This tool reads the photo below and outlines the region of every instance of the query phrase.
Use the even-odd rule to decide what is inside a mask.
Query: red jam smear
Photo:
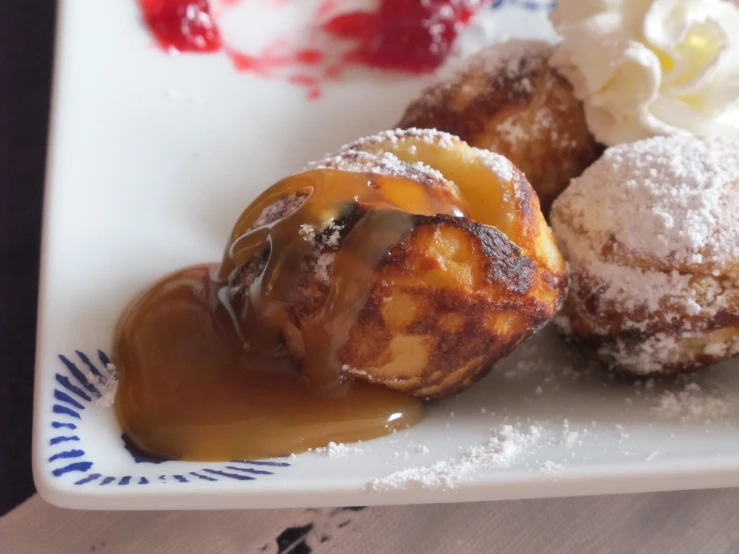
[[[351,12],[337,16],[324,24],[324,30],[335,36],[359,40],[357,45],[347,56],[347,61],[375,68],[401,71],[420,74],[435,70],[445,61],[459,32],[469,21],[479,6],[479,2],[460,0],[383,0],[377,12]]]
[[[145,22],[161,47],[167,51],[190,52],[223,52],[229,57],[237,70],[254,73],[264,78],[288,82],[307,89],[309,99],[321,97],[320,82],[337,78],[347,66],[358,65],[379,69],[421,74],[433,71],[445,61],[459,32],[485,2],[481,0],[381,0],[377,11],[354,11],[331,17],[341,3],[337,0],[325,0],[318,8],[311,24],[313,34],[308,43],[314,43],[318,35],[326,35],[354,42],[348,52],[337,61],[336,55],[331,59],[330,52],[316,48],[311,44],[290,46],[290,37],[279,37],[259,53],[243,53],[223,42],[209,0],[139,0]],[[231,7],[241,0],[222,0],[221,7]],[[278,4],[286,0],[271,0]]]
[[[220,50],[222,46],[219,30],[212,16],[208,0],[139,0],[145,22],[161,47],[166,50],[173,50],[181,52],[214,52]]]

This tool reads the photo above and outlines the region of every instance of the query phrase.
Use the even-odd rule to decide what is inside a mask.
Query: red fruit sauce
[[[214,52],[220,50],[222,45],[219,30],[211,14],[208,0],[139,0],[145,22],[161,47],[167,50],[174,50],[182,52]]]
[[[404,71],[411,73],[426,73],[439,67],[448,56],[459,31],[473,16],[480,3],[467,0],[383,0],[377,12],[352,12],[340,15],[324,24],[324,29],[332,35],[359,40],[358,44],[347,56],[347,61],[375,68]]]
[[[263,77],[286,81],[309,89],[309,98],[320,97],[319,80],[338,77],[345,65],[361,65],[374,68],[418,74],[429,72],[439,67],[448,56],[459,31],[467,24],[485,0],[380,0],[379,8],[373,12],[359,11],[349,12],[327,19],[340,3],[336,0],[324,0],[315,14],[313,25],[319,31],[338,38],[352,40],[354,44],[339,63],[327,61],[328,53],[307,45],[280,50],[279,56],[270,45],[260,53],[250,54],[240,52],[222,42],[217,24],[212,14],[208,0],[139,0],[144,20],[160,46],[168,51],[193,52],[225,52],[238,70],[253,72]],[[240,0],[221,0],[224,7],[236,5]],[[282,44],[286,37],[278,37],[274,44]]]

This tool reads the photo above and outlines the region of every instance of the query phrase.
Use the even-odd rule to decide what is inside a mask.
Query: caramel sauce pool
[[[271,457],[295,453],[337,442],[367,440],[415,425],[424,416],[421,400],[342,375],[339,352],[370,290],[373,272],[390,250],[413,230],[413,214],[465,215],[465,207],[446,191],[401,178],[318,169],[285,179],[267,190],[246,209],[234,227],[221,265],[204,265],[183,269],[159,281],[135,300],[120,318],[114,338],[113,359],[121,374],[115,405],[118,421],[133,444],[144,453],[158,458],[207,461]],[[312,245],[300,235],[307,225],[317,233],[339,217],[346,206],[361,206],[364,211],[336,253],[330,289],[322,309],[300,328],[297,339],[289,308],[294,292],[296,270],[310,254]],[[256,279],[248,286],[244,303],[237,310],[229,298],[229,276],[260,254],[266,259]],[[292,194],[306,198],[295,212],[268,224],[257,225],[261,213],[276,201]],[[288,329],[303,347],[298,357],[284,345]]]

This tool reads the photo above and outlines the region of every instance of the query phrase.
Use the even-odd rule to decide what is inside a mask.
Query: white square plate
[[[309,101],[303,89],[235,71],[225,55],[166,55],[152,46],[153,39],[142,26],[136,0],[60,2],[55,83],[44,226],[36,375],[34,466],[36,485],[44,498],[59,506],[93,509],[259,508],[445,502],[730,486],[739,485],[739,373],[733,361],[683,381],[640,388],[601,377],[548,330],[527,343],[468,393],[429,406],[427,418],[414,429],[362,444],[342,457],[316,451],[274,461],[209,463],[175,462],[150,463],[126,451],[113,411],[94,405],[94,387],[84,377],[104,364],[117,317],[133,295],[161,275],[188,264],[217,260],[233,221],[252,198],[266,186],[346,142],[391,127],[410,98],[423,84],[423,80],[359,72],[327,87],[321,100]],[[259,43],[283,23],[261,3],[245,2],[224,15],[223,32]],[[543,13],[526,1],[495,2],[500,39],[514,35],[552,35]],[[409,467],[427,468],[409,472],[421,479],[381,491],[370,482]],[[486,444],[488,465],[464,466],[470,446]],[[505,439],[505,424],[521,435],[525,444]]]

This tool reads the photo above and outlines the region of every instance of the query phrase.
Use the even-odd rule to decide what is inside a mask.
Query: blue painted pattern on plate
[[[48,440],[49,453],[47,460],[51,474],[55,477],[71,474],[82,474],[74,481],[74,485],[121,486],[150,484],[151,475],[106,475],[93,471],[96,462],[88,455],[83,434],[86,418],[92,418],[104,408],[95,406],[96,401],[102,400],[105,392],[119,378],[106,353],[98,349],[96,361],[84,353],[76,350],[73,357],[59,355],[62,367],[55,375],[55,386],[50,408],[54,416],[50,426],[57,432]],[[183,474],[182,463],[151,458],[136,452],[125,435],[121,435],[121,449],[128,454],[136,464],[153,464],[165,470],[174,463],[178,463],[179,473],[164,472],[158,475],[158,482],[184,484],[196,481],[216,482],[220,480],[249,481],[272,475],[281,468],[291,467],[290,463],[279,459],[269,460],[236,460],[219,463],[204,463],[190,462],[194,470]],[[88,410],[92,407],[98,410]]]

